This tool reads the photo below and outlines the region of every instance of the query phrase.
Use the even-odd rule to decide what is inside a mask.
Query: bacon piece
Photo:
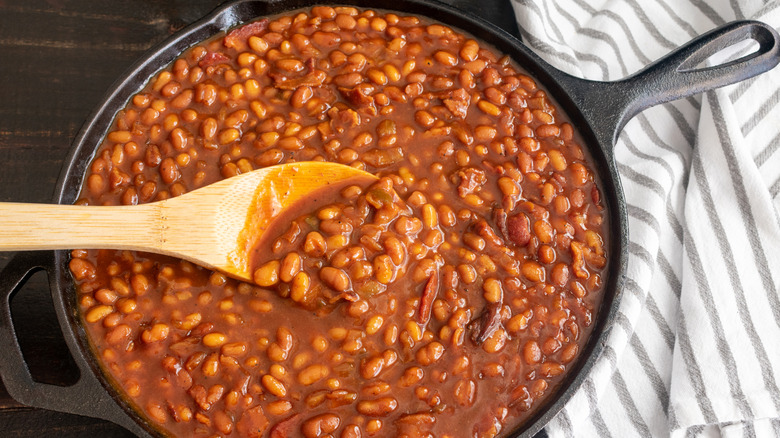
[[[248,24],[231,31],[225,36],[223,43],[225,47],[240,49],[249,37],[258,35],[264,31],[268,26],[269,19],[263,19]]]
[[[358,87],[352,88],[347,88],[339,87],[338,89],[344,98],[355,107],[365,107],[372,106],[374,102],[374,98],[371,96],[363,93],[363,89]]]
[[[347,108],[341,109],[337,107],[332,107],[327,113],[331,120],[331,128],[336,132],[342,133],[345,127],[348,128],[358,126],[361,122],[361,117],[355,110]]]
[[[222,53],[218,52],[208,52],[199,62],[198,64],[200,67],[205,69],[206,67],[218,64],[227,62],[230,58],[226,55]]]
[[[269,424],[269,422],[263,411],[262,407],[259,405],[244,411],[236,424],[236,429],[240,436],[251,438],[258,438],[262,437]]]
[[[493,214],[493,218],[499,230],[506,240],[509,238],[507,223],[507,214],[505,210],[501,208],[496,208]]]
[[[477,234],[482,237],[488,242],[495,246],[503,246],[503,241],[496,233],[490,225],[483,219],[479,219],[474,225],[474,229]]]
[[[492,336],[501,324],[501,303],[489,303],[478,319],[473,321],[469,326],[472,330],[471,339],[475,344],[480,345],[491,336]]]
[[[295,414],[277,423],[271,430],[270,435],[271,438],[285,438],[295,436],[297,421],[299,414]]]
[[[269,72],[268,74],[274,81],[274,85],[277,89],[286,90],[294,90],[301,86],[320,87],[324,82],[328,75],[322,70],[313,70],[313,71],[303,76],[296,78],[289,78],[288,76],[275,72]]]
[[[461,180],[458,187],[459,196],[464,197],[472,193],[486,183],[487,181],[486,175],[484,171],[476,168],[467,168],[457,172],[457,174]]]
[[[187,392],[203,411],[207,411],[213,406],[207,399],[207,390],[201,385],[193,385]]]
[[[583,243],[576,241],[572,241],[570,245],[571,252],[572,256],[572,267],[576,277],[583,279],[588,278],[589,274],[585,268],[585,252],[587,249]]]
[[[454,116],[461,119],[465,119],[470,103],[470,96],[466,90],[461,88],[451,92],[450,97],[443,99],[443,102],[446,107],[452,114]]]
[[[435,271],[426,284],[423,290],[420,302],[418,317],[418,322],[424,325],[427,324],[430,319],[432,309],[432,305],[438,293],[439,276],[438,271]]]

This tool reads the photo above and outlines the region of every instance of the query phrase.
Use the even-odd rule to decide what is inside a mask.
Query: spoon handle
[[[16,203],[0,203],[0,251],[15,251],[80,248],[84,249],[103,248],[111,249],[152,250],[160,247],[160,232],[162,225],[159,206],[152,204],[133,206],[87,206]]]

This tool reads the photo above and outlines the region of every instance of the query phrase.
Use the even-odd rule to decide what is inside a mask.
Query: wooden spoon
[[[378,178],[368,173],[345,165],[321,162],[301,162],[273,166],[233,177],[171,199],[135,206],[90,206],[0,203],[0,251],[71,249],[106,249],[133,250],[163,254],[185,259],[242,280],[251,281],[252,275],[249,271],[248,251],[275,218],[298,201],[305,202],[310,195],[329,186],[342,187],[351,182],[366,185]]]

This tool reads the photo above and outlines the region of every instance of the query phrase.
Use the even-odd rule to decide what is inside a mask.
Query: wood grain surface
[[[220,4],[220,0],[0,0],[0,180],[0,202],[49,202],[63,161],[78,130],[112,84],[129,65],[155,45],[186,25],[199,19]],[[45,274],[39,273],[31,277],[12,300],[13,319],[29,368],[35,379],[47,383],[66,385],[78,379],[78,373],[63,343],[52,304]],[[104,421],[26,407],[13,400],[0,384],[0,437],[126,437],[131,435],[120,427]],[[445,2],[487,19],[516,35],[517,30],[509,0],[444,0]],[[12,254],[0,252],[0,270],[4,267]]]

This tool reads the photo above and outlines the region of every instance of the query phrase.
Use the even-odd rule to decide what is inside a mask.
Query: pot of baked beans
[[[488,23],[442,4],[422,0],[321,2],[244,0],[228,3],[169,39],[136,63],[116,84],[79,133],[57,186],[55,202],[85,205],[134,205],[174,197],[214,182],[263,167],[298,161],[331,161],[364,169],[380,177],[371,186],[347,186],[294,208],[251,250],[254,284],[244,283],[178,259],[129,251],[81,250],[18,254],[0,276],[2,293],[0,373],[9,393],[23,404],[110,420],[141,436],[465,437],[534,436],[558,412],[586,378],[608,337],[622,295],[627,253],[627,218],[613,148],[626,121],[651,106],[746,79],[773,68],[780,59],[777,31],[760,22],[737,21],[707,33],[632,76],[612,83],[583,80],[554,69],[515,38]],[[10,315],[9,296],[36,269],[46,269],[63,335],[81,372],[77,383],[63,387],[34,382],[24,363]],[[701,67],[719,49],[747,40],[758,42],[758,51],[721,65]],[[203,225],[193,216],[192,239]]]

